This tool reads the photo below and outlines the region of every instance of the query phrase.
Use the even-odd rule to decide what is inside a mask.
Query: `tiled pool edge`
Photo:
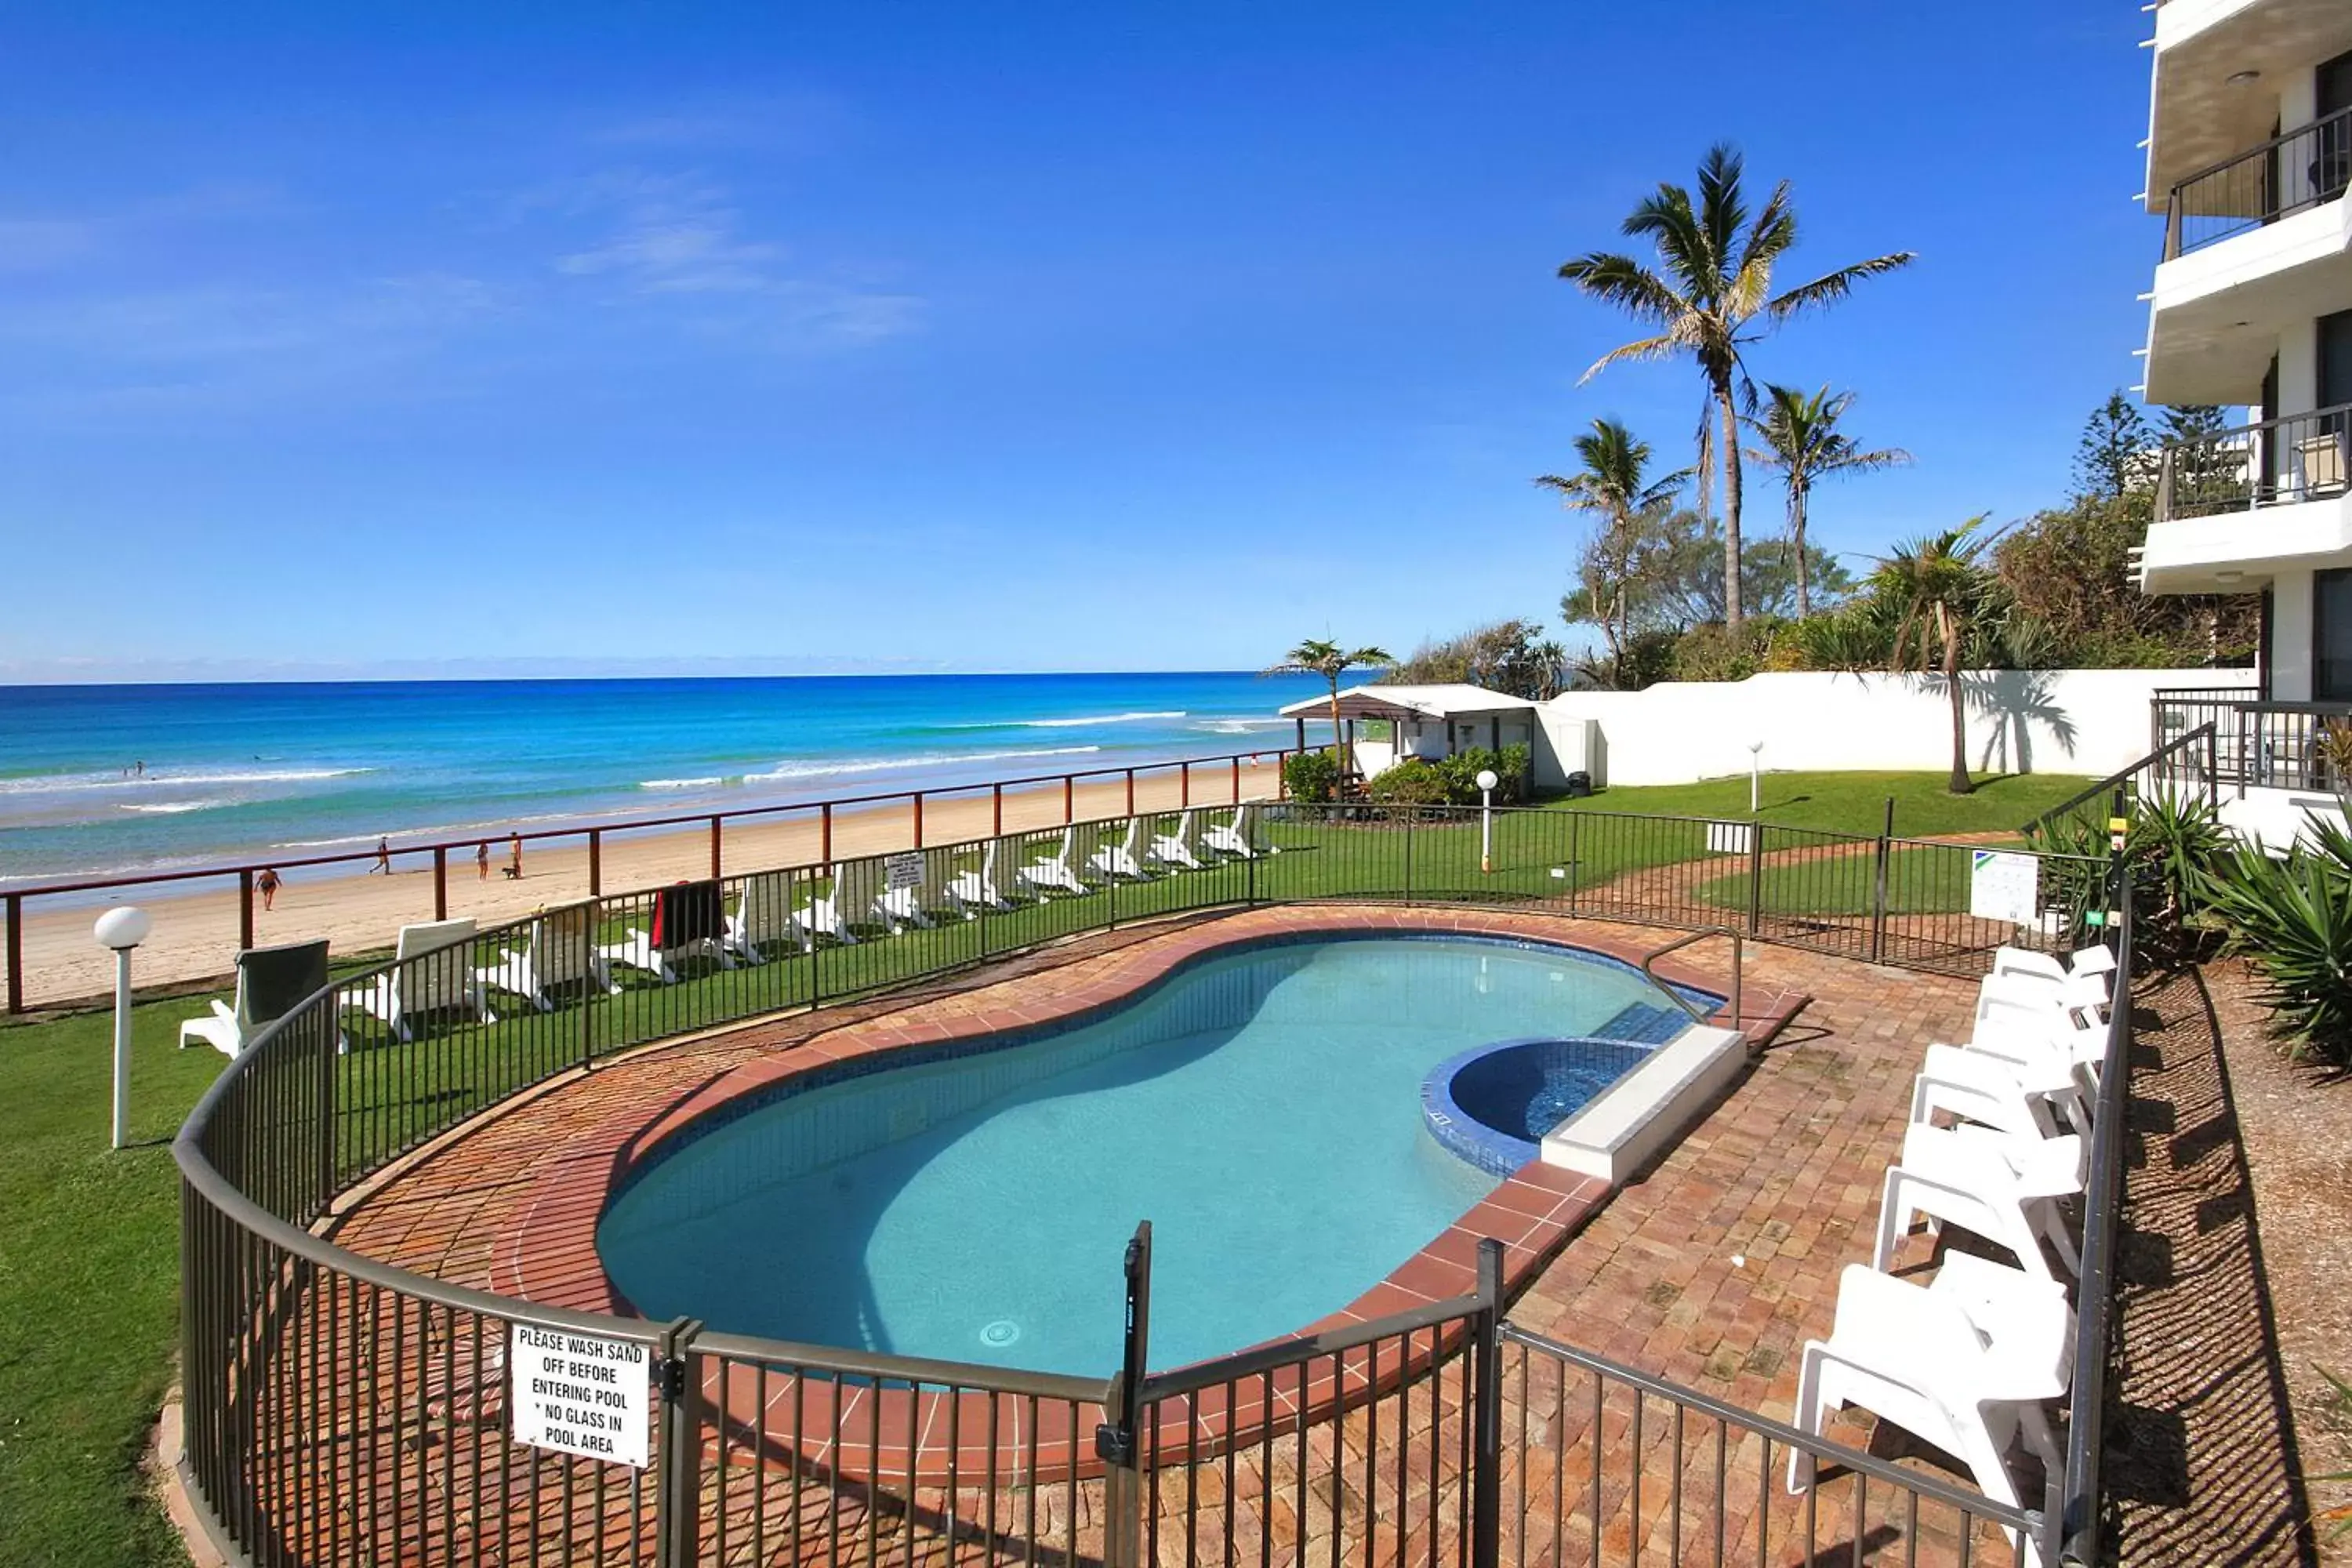
[[[1192,961],[1272,936],[1343,933],[1480,937],[1591,952],[1623,963],[1637,964],[1644,951],[1634,943],[1583,931],[1561,918],[1488,911],[1349,905],[1239,910],[1147,938],[1090,983],[1052,994],[1050,1006],[1013,1005],[979,1015],[955,1028],[918,1017],[922,1003],[856,1021],[782,1052],[733,1068],[667,1105],[629,1109],[585,1131],[529,1188],[509,1230],[499,1237],[491,1266],[493,1289],[544,1304],[625,1313],[633,1310],[605,1275],[595,1248],[595,1228],[608,1198],[630,1165],[695,1121],[738,1098],[845,1061],[926,1047],[1014,1027],[1051,1026],[1124,1004]],[[1616,1190],[1608,1183],[1536,1161],[1518,1169],[1401,1266],[1339,1311],[1269,1343],[1345,1329],[1474,1290],[1476,1242],[1489,1235],[1504,1244],[1506,1299],[1522,1290]],[[940,1424],[919,1409],[908,1434],[922,1475],[945,1474],[952,1457],[921,1436]],[[1754,1044],[1767,1042],[1808,999],[1787,994],[1746,1020]],[[1360,1398],[1360,1384],[1336,1371],[1305,1386],[1311,1416],[1331,1400]],[[1194,1442],[1239,1441],[1236,1421],[1194,1408],[1188,1419]],[[1659,965],[1659,978],[1685,991],[1722,995],[1718,983],[1677,965]],[[1435,1342],[1402,1365],[1378,1368],[1381,1383],[1412,1375],[1448,1347]],[[1078,1444],[1063,1458],[1083,1476],[1096,1469],[1089,1445]],[[1286,1395],[1267,1416],[1296,1417],[1297,1403]],[[1034,992],[1051,971],[1010,982]]]

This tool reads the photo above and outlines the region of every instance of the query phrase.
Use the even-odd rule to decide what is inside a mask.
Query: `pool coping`
[[[1138,943],[1116,973],[1041,996],[1034,974],[1017,1001],[946,1023],[916,1017],[921,1004],[854,1021],[779,1053],[731,1067],[666,1104],[619,1110],[567,1141],[572,1145],[529,1185],[491,1258],[491,1289],[541,1304],[637,1315],[604,1270],[594,1242],[597,1224],[633,1165],[649,1162],[664,1143],[729,1104],[829,1069],[1018,1030],[1068,1027],[1129,1003],[1185,968],[1231,949],[1328,934],[1472,936],[1575,951],[1637,965],[1644,950],[1552,917],[1415,907],[1297,905],[1244,910],[1179,926]],[[1409,1258],[1339,1310],[1264,1344],[1300,1343],[1475,1292],[1477,1243],[1488,1236],[1503,1243],[1506,1300],[1528,1285],[1616,1190],[1612,1184],[1536,1159],[1514,1172]],[[950,1405],[986,1395],[851,1387],[838,1413],[831,1408],[842,1386],[770,1369],[759,1381],[765,1412],[791,1405],[794,1426],[778,1432],[763,1414],[754,1450],[779,1463],[789,1454],[850,1479],[864,1460],[840,1426],[864,1399],[871,1405],[854,1436],[929,1479],[978,1458],[959,1433],[975,1430]],[[1451,1336],[1423,1330],[1425,1344],[1381,1367],[1376,1346],[1333,1352],[1328,1373],[1227,1410],[1222,1388],[1185,1397],[1177,1430],[1165,1438],[1202,1451],[1254,1439],[1273,1419],[1318,1418],[1332,1406],[1379,1394],[1446,1353]],[[1100,1472],[1090,1443],[1097,1407],[1079,1408],[1073,1441],[1046,1441],[1041,1428],[1006,1454],[1038,1481]],[[1752,1050],[1774,1036],[1809,998],[1787,993],[1741,1021],[1713,1015],[1725,1027],[1746,1024]],[[753,1369],[738,1365],[706,1377],[703,1396],[722,1411],[740,1407],[731,1385]],[[1659,963],[1658,980],[1717,997],[1727,988],[1683,964]],[[817,1442],[804,1419],[824,1420],[836,1436]]]

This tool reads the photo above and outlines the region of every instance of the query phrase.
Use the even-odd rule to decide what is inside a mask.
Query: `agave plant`
[[[2230,950],[2242,953],[2262,982],[2264,1001],[2272,1008],[2269,1029],[2292,1056],[2343,1061],[2352,1055],[2352,837],[2333,823],[2314,819],[2306,842],[2281,859],[2252,847],[2235,847],[2205,882],[2206,905],[2231,928]]]
[[[2131,892],[2136,948],[2147,959],[2164,965],[2199,957],[2210,944],[2214,925],[2208,912],[2209,889],[2235,849],[2235,840],[2203,801],[2194,798],[2148,795],[2129,807],[2124,855]],[[2107,884],[2110,843],[2103,807],[2063,816],[2041,831],[2039,847],[2062,858],[2050,862],[2058,882],[2054,896],[2062,907],[2077,910],[2106,907],[2111,896]]]

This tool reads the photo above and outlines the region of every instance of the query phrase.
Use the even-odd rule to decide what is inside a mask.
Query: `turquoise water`
[[[1290,1331],[1343,1307],[1406,1260],[1496,1184],[1435,1144],[1423,1130],[1418,1086],[1431,1067],[1474,1044],[1535,1034],[1610,1036],[1620,1015],[1648,1019],[1664,999],[1635,972],[1591,955],[1471,939],[1319,940],[1245,950],[1183,970],[1142,1001],[1058,1036],[925,1065],[889,1068],[782,1098],[694,1139],[639,1173],[603,1218],[598,1243],[608,1274],[640,1312],[774,1338],[1081,1374],[1108,1374],[1120,1352],[1121,1248],[1140,1219],[1156,1231],[1151,1363],[1164,1368],[1230,1352]]]
[[[391,837],[458,837],[514,824],[548,826],[592,816],[663,816],[1245,752],[1286,744],[1295,731],[1275,710],[1324,689],[1319,679],[1231,673],[944,676],[0,688],[0,884],[362,849]]]

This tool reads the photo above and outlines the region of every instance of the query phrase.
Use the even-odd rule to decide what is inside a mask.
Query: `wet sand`
[[[342,875],[287,882],[268,911],[255,906],[255,941],[262,945],[326,936],[338,955],[389,949],[400,925],[435,918],[434,879],[427,856],[395,854],[394,874]],[[118,901],[137,902],[155,918],[153,932],[134,956],[134,983],[143,988],[227,976],[238,947],[239,901],[233,878],[214,888],[174,893],[172,884],[121,889]],[[491,925],[589,895],[589,856],[584,831],[577,839],[526,843],[523,878],[504,878],[505,843],[494,836],[488,878],[481,879],[473,859],[453,850],[447,870],[447,912]],[[34,902],[26,908],[23,940],[25,1006],[31,1009],[96,998],[111,990],[114,959],[90,935],[97,907]],[[704,828],[603,834],[599,880],[605,893],[617,894],[711,873],[710,837]],[[728,875],[816,863],[822,856],[821,818],[813,806],[806,814],[726,826],[721,836],[721,871]],[[913,847],[911,807],[896,804],[834,813],[831,852],[838,858]],[[994,826],[992,798],[982,794],[923,802],[923,842],[939,845],[989,837]],[[1278,770],[1271,762],[1194,773],[1190,795],[1195,807],[1228,806],[1236,799],[1271,798],[1278,792]],[[1065,820],[1064,787],[1057,783],[1003,794],[1003,828],[1006,833],[1060,826]],[[1077,783],[1071,801],[1080,820],[1126,815],[1129,801],[1123,780]],[[1136,779],[1136,811],[1178,809],[1183,784],[1171,773]]]

